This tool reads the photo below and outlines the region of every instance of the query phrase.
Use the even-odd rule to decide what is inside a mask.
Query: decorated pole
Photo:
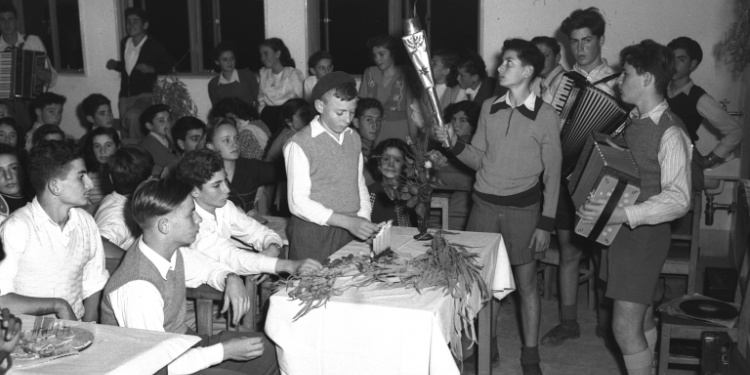
[[[425,88],[435,115],[435,122],[438,127],[443,127],[444,123],[436,90],[432,73],[430,56],[429,55],[425,31],[421,27],[415,11],[413,17],[404,20],[404,35],[402,40],[407,50],[411,60]],[[445,147],[450,146],[446,140]]]

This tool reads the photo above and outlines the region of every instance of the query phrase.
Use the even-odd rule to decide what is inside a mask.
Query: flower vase
[[[417,216],[418,234],[413,237],[415,240],[422,241],[430,240],[434,237],[428,233],[428,228],[430,216],[430,201],[429,199],[425,201],[419,201],[415,207],[415,211]]]

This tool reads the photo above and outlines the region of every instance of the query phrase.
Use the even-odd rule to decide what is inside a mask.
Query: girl
[[[270,147],[266,156],[265,161],[272,162],[283,160],[283,147],[290,138],[298,131],[308,125],[314,116],[311,108],[308,102],[303,99],[297,98],[288,100],[282,107],[281,110],[280,122],[285,125],[284,129],[280,132]]]
[[[259,47],[262,62],[264,66],[260,71],[260,93],[258,99],[258,109],[261,119],[270,127],[273,136],[282,129],[283,125],[279,123],[279,117],[282,105],[290,99],[303,97],[303,87],[304,77],[301,70],[295,69],[296,65],[283,41],[277,38],[272,38],[264,41]]]
[[[90,193],[89,198],[91,202],[90,206],[91,212],[95,212],[104,196],[109,194],[114,191],[114,187],[109,176],[109,161],[121,144],[120,137],[115,129],[101,127],[95,129],[86,135],[83,152],[84,152],[84,159],[88,172],[88,176],[92,181],[94,186]]]
[[[224,98],[235,97],[240,99],[244,102],[253,107],[257,106],[258,95],[259,91],[258,78],[255,73],[247,69],[239,70],[235,68],[236,64],[235,55],[235,47],[232,43],[226,42],[222,42],[216,47],[215,56],[215,63],[219,68],[219,74],[210,80],[208,87],[208,93],[212,105],[214,105],[220,100]]]
[[[379,223],[393,219],[394,225],[401,226],[408,226],[412,227],[416,226],[416,217],[413,211],[409,209],[402,201],[395,201],[388,197],[383,186],[386,185],[397,186],[400,178],[403,178],[403,173],[406,161],[409,154],[409,147],[404,140],[391,138],[380,142],[373,152],[373,161],[376,174],[380,176],[380,181],[370,184],[368,188],[372,205],[371,221],[374,223]]]

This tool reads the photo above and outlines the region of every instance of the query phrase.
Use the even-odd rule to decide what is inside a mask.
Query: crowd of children
[[[619,348],[629,374],[649,374],[656,337],[651,297],[669,245],[669,222],[687,212],[692,190],[702,187],[702,171],[725,160],[742,139],[742,128],[689,76],[703,59],[700,45],[682,36],[663,46],[649,39],[621,50],[619,74],[601,56],[606,23],[596,8],[575,10],[559,26],[576,58],[572,70],[633,109],[624,129],[613,141],[631,148],[641,174],[642,193],[634,206],[614,209],[612,220],[626,224],[608,249],[593,250],[589,243],[571,234],[575,217],[594,222],[606,203],[595,199],[579,208],[573,205],[561,167],[560,119],[551,104],[562,78],[561,45],[555,38],[509,39],[503,45],[497,79],[488,76],[484,59],[475,53],[433,52],[431,65],[445,127],[435,127],[434,113],[398,38],[376,35],[366,44],[375,65],[364,71],[359,87],[351,75],[333,70],[334,57],[320,50],[308,58],[308,79],[296,67],[287,46],[278,38],[266,39],[259,47],[263,68],[257,73],[236,67],[236,46],[224,41],[215,48],[216,75],[207,84],[212,107],[207,123],[195,117],[174,118],[169,105],[152,103],[152,86],[158,75],[169,72],[174,62],[160,43],[148,35],[149,19],[143,9],[125,9],[126,36],[120,44],[120,60],[110,60],[106,67],[122,74],[116,121],[109,98],[94,92],[79,104],[88,130],[76,145],[59,129],[66,97],[49,91],[28,103],[0,102],[0,235],[0,305],[18,313],[106,323],[148,330],[189,333],[191,318],[185,306],[185,288],[205,284],[226,292],[221,311],[232,310],[236,322],[251,306],[238,275],[290,273],[321,268],[321,262],[351,240],[368,240],[388,219],[401,226],[415,226],[415,212],[386,196],[383,185],[399,185],[411,151],[407,142],[428,136],[448,159],[445,185],[467,187],[451,195],[451,211],[465,216],[451,228],[503,234],[520,297],[523,374],[541,374],[538,343],[553,346],[581,336],[576,312],[578,265],[584,253],[594,252],[602,282],[601,311],[596,334]],[[273,346],[261,334],[221,333],[169,364],[169,373],[193,373],[215,365],[231,371],[272,371],[277,366]],[[539,339],[540,302],[536,279],[537,261],[555,239],[560,244],[560,324]],[[256,212],[289,216],[289,255],[281,259],[282,237],[256,219]],[[704,118],[722,134],[721,142],[705,157],[691,145]],[[0,50],[25,36],[1,27]],[[0,22],[17,17],[13,8],[0,7]],[[111,276],[104,267],[106,259],[121,263]],[[26,36],[25,48],[35,46],[34,36]],[[42,74],[54,84],[55,70]],[[240,249],[234,237],[253,249]],[[493,361],[499,356],[493,339]]]

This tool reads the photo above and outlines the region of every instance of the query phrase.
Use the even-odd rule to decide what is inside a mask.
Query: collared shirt
[[[482,81],[480,81],[478,86],[475,88],[471,88],[461,89],[458,94],[456,100],[456,102],[465,101],[463,100],[468,100],[470,101],[476,98],[478,92],[481,87],[482,83]]]
[[[285,67],[280,73],[276,74],[269,68],[260,68],[259,77],[260,75],[260,88],[258,100],[259,104],[258,112],[261,112],[265,106],[280,106],[290,99],[303,97],[303,88],[304,78],[301,71],[292,67]]]
[[[661,193],[653,196],[644,202],[624,208],[630,228],[634,228],[640,225],[652,225],[671,221],[678,218],[685,213],[690,203],[690,162],[692,154],[692,148],[689,137],[686,132],[676,126],[672,126],[665,131],[662,137],[658,154],[658,160],[661,171]],[[630,113],[631,118],[648,118],[656,125],[669,107],[665,100],[645,114],[640,114],[636,107]]]
[[[100,231],[101,236],[105,238],[122,249],[127,251],[135,242],[136,236],[131,229],[133,224],[129,225],[125,217],[125,212],[128,202],[128,198],[113,191],[112,193],[104,197],[94,217],[97,225]]]
[[[713,153],[722,158],[726,158],[739,144],[743,138],[743,132],[742,127],[738,121],[726,112],[722,106],[713,98],[709,94],[704,94],[699,99],[696,106],[698,113],[703,117],[721,133],[722,137],[720,141],[713,150]],[[691,88],[695,85],[691,79],[687,84],[678,89],[673,89],[670,84],[667,91],[668,97],[672,98],[680,94],[689,95]]]
[[[264,273],[275,273],[275,269],[278,259],[259,254],[253,251],[240,249],[231,242],[230,237],[235,237],[252,246],[258,251],[262,251],[274,244],[280,247],[284,246],[279,235],[272,230],[261,224],[237,208],[230,200],[224,206],[215,210],[215,215],[205,210],[196,202],[195,211],[202,219],[196,239],[184,252],[196,251],[201,253],[213,260],[227,265],[235,272],[242,275]]]
[[[125,64],[125,68],[129,76],[135,67],[138,60],[141,49],[148,37],[149,36],[144,36],[140,43],[136,46],[133,41],[132,37],[128,38],[126,43],[124,56]]]
[[[234,82],[240,82],[239,77],[238,70],[234,69],[230,78],[226,79],[223,74],[219,74],[219,79],[218,83],[219,85],[224,84],[230,84]]]
[[[602,79],[615,73],[615,71],[610,67],[605,59],[602,59],[602,64],[596,67],[589,72],[587,72],[576,62],[571,70],[579,73],[585,77],[589,83],[594,83]],[[604,91],[610,95],[615,96],[615,89],[617,78],[614,78],[606,82],[594,86]]]
[[[45,46],[39,37],[32,35],[25,36],[19,32],[17,32],[17,40],[13,47],[23,46],[23,50],[47,53]],[[56,82],[58,74],[52,65],[48,56],[45,60],[45,68],[51,70],[51,80],[49,83],[49,87],[53,87]],[[0,36],[0,51],[5,51],[11,46]]]
[[[164,332],[164,300],[158,290],[152,283],[142,280],[136,280],[127,283],[108,295],[110,300],[114,314],[119,326],[124,327],[151,331]],[[218,290],[224,290],[226,278],[231,271],[225,266],[211,260],[197,252],[178,249],[182,251],[184,266],[186,287],[197,287],[205,283]],[[168,365],[169,374],[191,374],[222,362],[224,354],[223,346],[219,343],[208,347],[190,349]],[[168,261],[144,243],[142,237],[138,241],[139,249],[147,259],[151,261],[165,280],[168,272],[176,268],[177,252]]]
[[[11,293],[32,297],[49,298],[62,298],[68,302],[79,319],[83,316],[84,311],[83,300],[102,290],[108,279],[109,275],[105,268],[105,255],[99,231],[93,218],[81,208],[71,208],[68,212],[68,220],[62,228],[51,219],[41,206],[37,198],[15,212],[0,226],[0,233],[6,257],[0,264],[0,295]]]
[[[310,168],[309,160],[300,146],[293,141],[289,141],[283,149],[285,158],[288,182],[288,196],[290,211],[310,222],[323,226],[328,226],[327,221],[335,211],[326,207],[310,198],[311,189]],[[371,213],[371,206],[369,202],[369,194],[363,174],[363,157],[360,152],[358,166],[358,180],[360,208],[356,216],[369,220]],[[343,144],[344,136],[353,129],[349,128],[337,136],[324,128],[320,121],[320,116],[316,116],[310,123],[312,137],[323,136],[331,136],[338,144]]]
[[[535,94],[543,99],[547,103],[551,103],[553,100],[556,92],[562,80],[563,75],[566,71],[564,67],[558,64],[547,76],[543,78],[540,76],[535,79],[531,84],[532,90]]]

